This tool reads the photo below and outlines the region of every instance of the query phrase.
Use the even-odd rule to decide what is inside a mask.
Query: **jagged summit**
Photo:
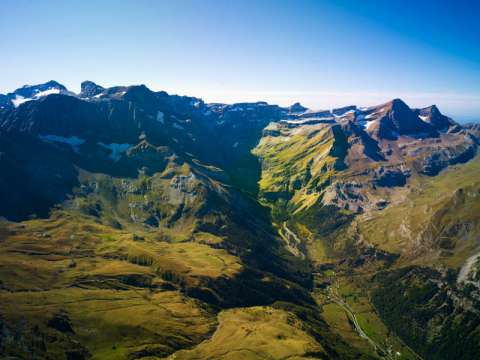
[[[302,113],[306,111],[308,109],[302,105],[298,102],[295,103],[289,107],[288,108],[289,112],[292,113]]]
[[[93,97],[101,93],[106,89],[99,85],[91,81],[87,80],[81,83],[81,90],[80,97],[84,97],[86,98]]]
[[[0,108],[8,108],[17,107],[26,102],[34,100],[38,100],[49,95],[56,94],[74,95],[73,93],[69,92],[67,88],[63,85],[53,80],[51,80],[45,83],[34,85],[25,85],[8,94],[0,96]]]
[[[417,114],[401,99],[394,99],[386,103],[371,108],[360,114],[360,120],[368,120],[366,125],[368,132],[379,138],[388,139],[392,140],[397,138],[402,135],[418,135],[431,137],[437,135],[435,129],[429,124],[421,120]]]
[[[442,114],[436,105],[432,105],[421,109],[414,109],[414,112],[424,121],[428,123],[437,130],[446,131],[453,127],[452,131],[453,130],[458,130],[458,124],[450,118]]]
[[[51,80],[45,83],[34,85],[25,85],[22,87],[17,89],[12,93],[7,95],[13,95],[20,96],[24,98],[32,98],[49,95],[50,94],[64,92],[68,92],[67,88],[63,85],[53,80]]]

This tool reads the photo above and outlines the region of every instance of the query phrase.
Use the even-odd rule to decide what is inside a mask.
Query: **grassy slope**
[[[371,276],[365,275],[363,280],[370,290],[368,294],[370,304],[375,304],[376,311],[392,331],[399,335],[412,347],[427,359],[442,359],[449,358],[468,359],[479,356],[480,350],[478,346],[480,317],[469,309],[478,307],[478,301],[470,295],[468,287],[459,286],[456,282],[457,271],[471,255],[479,252],[478,234],[480,230],[479,212],[480,170],[480,156],[465,164],[452,166],[435,177],[415,176],[411,179],[410,188],[392,197],[392,204],[383,211],[369,214],[358,220],[357,234],[363,241],[400,256],[391,268],[375,273],[383,268],[370,268]]]
[[[95,359],[158,358],[174,353],[180,358],[225,358],[234,359],[290,356],[294,358],[328,358],[339,350],[343,358],[353,358],[360,353],[340,339],[332,338],[327,324],[317,319],[302,315],[308,310],[301,306],[292,309],[288,303],[276,308],[265,306],[222,311],[217,319],[217,309],[189,296],[185,289],[207,288],[214,279],[222,279],[229,286],[249,286],[234,279],[243,271],[241,260],[222,249],[217,249],[197,242],[167,243],[158,241],[153,233],[145,232],[140,235],[103,225],[95,218],[70,210],[56,210],[49,219],[28,221],[17,223],[2,222],[0,237],[0,329],[4,335],[1,346],[2,353],[24,357],[59,359],[91,356]],[[269,292],[286,290],[278,287],[258,289]],[[262,282],[275,284],[269,276],[264,276]],[[200,233],[199,237],[211,237],[206,233]],[[177,351],[186,348],[193,348],[188,351]],[[312,314],[319,309],[309,309]],[[60,317],[64,322],[54,322]]]
[[[335,141],[330,127],[321,124],[312,129],[294,131],[282,130],[281,136],[264,136],[253,152],[262,159],[262,176],[259,184],[261,193],[268,199],[269,194],[281,193],[288,193],[287,199],[291,198],[289,207],[297,210],[311,206],[318,200],[319,194],[316,188],[321,188],[323,183],[333,175],[336,158],[330,155]]]
[[[38,357],[48,356],[59,358],[68,350],[72,343],[79,342],[97,359],[124,358],[129,354],[140,352],[162,355],[203,340],[213,330],[216,321],[214,313],[197,301],[185,297],[180,290],[180,284],[184,282],[193,286],[202,278],[232,277],[242,269],[239,259],[222,250],[196,243],[170,244],[153,241],[147,237],[140,241],[134,240],[132,234],[95,223],[91,218],[80,215],[60,212],[55,214],[51,219],[26,221],[18,224],[2,223],[2,232],[0,240],[0,275],[2,290],[0,294],[0,311],[4,325],[12,332],[19,331],[19,336],[38,352]],[[58,313],[68,313],[74,333],[58,332],[48,326],[48,322]],[[21,347],[22,341],[13,341],[3,350],[15,354],[22,353]],[[20,330],[17,325],[23,322],[25,327]]]
[[[195,181],[187,194],[170,189],[171,178],[178,175],[190,177],[194,165],[170,162],[161,173],[126,180],[98,174],[82,173],[82,181],[90,182],[100,190],[86,195],[78,194],[72,201],[74,210],[55,212],[50,219],[0,224],[0,332],[3,336],[2,351],[26,357],[41,357],[62,358],[71,350],[76,354],[90,354],[99,359],[148,358],[163,357],[173,353],[179,358],[280,358],[336,357],[341,358],[376,357],[369,345],[356,334],[344,312],[331,302],[320,302],[321,308],[300,307],[291,312],[290,305],[273,307],[261,306],[223,310],[217,318],[216,309],[190,297],[192,289],[219,296],[213,282],[218,281],[235,295],[244,293],[253,283],[242,283],[238,278],[245,268],[242,257],[236,251],[259,253],[266,233],[257,228],[255,237],[240,228],[251,224],[229,224],[222,202],[207,196],[205,184],[221,193],[225,189],[213,179]],[[323,186],[339,173],[334,170],[337,159],[332,153],[335,143],[329,128],[320,127],[308,134],[295,134],[287,139],[280,137],[264,138],[255,151],[265,161],[259,191],[265,199],[273,196],[275,220],[281,219],[295,213],[288,224],[306,241],[309,257],[318,263],[333,261],[340,254],[346,254],[359,238],[392,252],[405,252],[398,265],[428,263],[437,258],[447,265],[458,267],[476,246],[469,232],[478,233],[476,214],[468,211],[477,207],[476,195],[478,187],[472,186],[472,179],[478,179],[479,159],[433,178],[414,176],[411,180],[412,191],[404,199],[405,190],[393,195],[393,204],[384,211],[358,219],[356,227],[350,226],[351,214],[316,206]],[[355,285],[355,278],[344,277],[341,284],[341,294],[358,315],[358,320],[366,332],[379,343],[388,337],[388,343],[408,358],[408,349],[387,329],[369,300],[368,274]],[[269,274],[260,273],[255,284],[273,282],[271,287],[254,287],[250,294],[258,293],[257,302],[269,302],[297,285],[286,282],[279,286]],[[160,217],[160,228],[143,226],[153,212]],[[66,317],[71,330],[60,330],[51,320]],[[292,258],[285,273],[301,269]],[[205,200],[216,212],[204,213]],[[408,234],[425,234],[420,242]],[[264,300],[262,292],[271,293],[271,299]],[[321,313],[323,317],[308,315],[308,311]]]
[[[475,235],[480,231],[480,203],[479,199],[480,179],[480,158],[478,156],[466,164],[453,166],[449,168],[436,177],[419,176],[414,178],[410,184],[411,191],[399,201],[381,212],[370,214],[359,220],[359,231],[365,240],[389,252],[402,254],[403,259],[401,263],[430,264],[434,261],[439,261],[449,267],[458,268],[476,249],[480,245]]]
[[[294,314],[270,307],[252,307],[235,309],[224,311],[219,315],[219,325],[216,331],[210,339],[202,343],[191,350],[182,350],[173,355],[168,359],[265,359],[279,359],[283,358],[300,359],[326,358],[327,354],[320,344],[312,336],[306,332],[302,323]]]
[[[279,136],[265,136],[254,151],[263,160],[262,177],[260,184],[261,194],[273,208],[273,215],[278,220],[288,220],[289,225],[302,239],[310,260],[315,264],[334,263],[340,258],[357,257],[361,252],[361,246],[372,245],[388,252],[401,255],[393,267],[403,267],[408,265],[433,266],[443,265],[457,270],[472,254],[477,252],[480,245],[476,236],[480,231],[479,222],[480,157],[475,158],[467,164],[452,166],[435,177],[422,176],[414,172],[405,188],[372,190],[381,198],[387,199],[391,204],[383,211],[371,211],[354,219],[348,212],[340,212],[320,206],[318,202],[322,186],[316,187],[334,177],[341,177],[342,173],[314,172],[310,170],[314,158],[327,169],[329,163],[327,154],[333,143],[318,140],[322,135],[328,140],[328,132],[313,132],[312,136],[284,134],[280,129]],[[346,300],[357,314],[357,319],[366,333],[378,343],[399,353],[400,358],[416,358],[415,354],[390,330],[399,330],[392,322],[392,317],[385,318],[385,309],[380,309],[382,318],[372,302],[370,290],[375,288],[378,303],[377,281],[371,282],[371,276],[386,266],[382,261],[355,269],[342,267],[342,289],[352,288],[344,294]],[[368,353],[368,345],[353,331],[352,326],[336,305],[327,301],[323,307],[323,315],[332,328],[352,344]],[[423,344],[412,342],[407,333],[399,331],[400,335],[424,354]],[[422,299],[414,299],[411,307],[425,306]],[[457,321],[464,323],[469,317],[462,313]],[[445,343],[451,343],[450,334],[442,334]],[[269,131],[278,132],[278,127],[271,127]],[[412,318],[407,317],[401,322],[411,322]],[[321,179],[319,183],[312,183],[314,178]],[[475,325],[468,324],[468,328],[475,329]],[[437,328],[434,332],[447,330]],[[425,328],[432,326],[425,323]],[[410,286],[407,281],[406,290]]]

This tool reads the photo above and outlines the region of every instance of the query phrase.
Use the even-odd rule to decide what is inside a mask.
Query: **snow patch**
[[[23,96],[17,95],[16,94],[15,99],[11,99],[11,101],[15,107],[17,107],[23,103],[27,102],[28,101],[37,100],[43,97],[53,94],[59,94],[60,90],[55,88],[51,88],[41,92],[38,92],[38,89],[36,90],[37,92],[33,97],[34,98],[24,98]]]
[[[114,162],[118,162],[120,160],[121,156],[122,153],[126,152],[129,148],[133,146],[133,145],[126,143],[121,144],[117,143],[105,144],[101,142],[98,142],[98,145],[110,150],[111,154],[109,156]]]
[[[428,116],[425,116],[419,115],[419,117],[422,121],[427,122],[428,122],[429,119]]]
[[[15,99],[12,99],[11,101],[15,107],[17,107],[23,103],[28,101],[35,100],[31,98],[25,98],[19,95],[16,95]]]
[[[365,123],[365,127],[368,131],[369,129],[376,121],[374,120],[370,120],[372,121],[366,121]]]
[[[184,127],[176,123],[175,124],[174,122],[173,127],[179,130],[184,130]]]
[[[164,116],[163,112],[159,111],[157,113],[156,120],[161,123],[164,124]]]
[[[366,115],[364,114],[359,114],[356,118],[357,121],[359,125],[363,127],[367,130],[378,120],[374,119],[376,120],[368,120],[377,116],[379,114],[376,112]]]
[[[201,104],[202,103],[198,100],[191,100],[190,104],[195,108],[199,108]]]
[[[336,118],[340,118],[346,116],[350,114],[354,114],[357,112],[354,110],[348,110],[348,111],[338,114],[334,114],[332,115]]]
[[[60,92],[60,90],[55,88],[52,88],[41,92],[39,92],[36,94],[35,94],[34,98],[37,99],[41,97],[44,97],[53,94],[59,94]]]
[[[72,147],[73,150],[78,153],[79,151],[79,146],[85,142],[85,140],[80,138],[76,136],[66,137],[55,135],[39,135],[38,137],[42,140],[48,142],[54,142],[59,143],[66,144]]]
[[[291,124],[302,124],[317,121],[331,121],[335,118],[332,116],[329,116],[325,117],[309,117],[292,120],[282,120],[280,121],[285,122]]]

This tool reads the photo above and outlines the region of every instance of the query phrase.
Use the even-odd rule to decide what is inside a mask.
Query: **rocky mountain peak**
[[[419,116],[402,100],[397,98],[375,108],[373,114],[376,114],[377,124],[371,129],[376,130],[377,136],[381,138],[394,139],[401,135],[425,136],[432,137],[437,136],[435,129],[429,124],[421,120]]]
[[[387,103],[388,104],[389,104],[392,110],[398,110],[396,111],[410,109],[406,103],[401,99],[400,98],[396,98]]]
[[[457,127],[458,125],[450,118],[442,114],[436,105],[432,105],[426,108],[418,109],[414,110],[417,115],[425,122],[429,124],[437,130],[442,131],[447,131],[451,127]]]
[[[25,85],[22,87],[17,89],[13,92],[6,95],[14,107],[17,107],[24,103],[28,101],[37,100],[46,96],[54,94],[62,94],[73,95],[73,93],[69,92],[65,86],[53,80],[51,80],[45,83],[34,85]]]
[[[86,80],[81,83],[81,91],[80,96],[82,97],[86,97],[86,98],[95,96],[101,93],[105,90],[102,86],[98,85],[92,81]]]
[[[34,85],[25,85],[22,87],[17,89],[12,93],[27,98],[35,97],[34,96],[41,92],[44,92],[50,90],[68,91],[65,86],[53,80],[51,80],[46,83]]]
[[[292,113],[302,113],[306,111],[308,109],[302,105],[298,102],[295,103],[289,107],[288,108],[289,112]]]

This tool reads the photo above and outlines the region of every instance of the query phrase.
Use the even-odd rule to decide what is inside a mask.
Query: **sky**
[[[310,108],[325,109],[352,104],[363,106],[374,105],[396,98],[403,98],[412,108],[437,104],[443,112],[460,121],[480,120],[480,2],[472,0],[438,1],[382,0],[289,0],[221,0],[49,1],[2,0],[0,14],[0,93],[7,93],[25,84],[36,84],[55,79],[73,91],[79,91],[81,81],[91,80],[103,86],[143,84],[154,90],[200,97],[209,102],[265,101],[285,106],[298,101]]]

